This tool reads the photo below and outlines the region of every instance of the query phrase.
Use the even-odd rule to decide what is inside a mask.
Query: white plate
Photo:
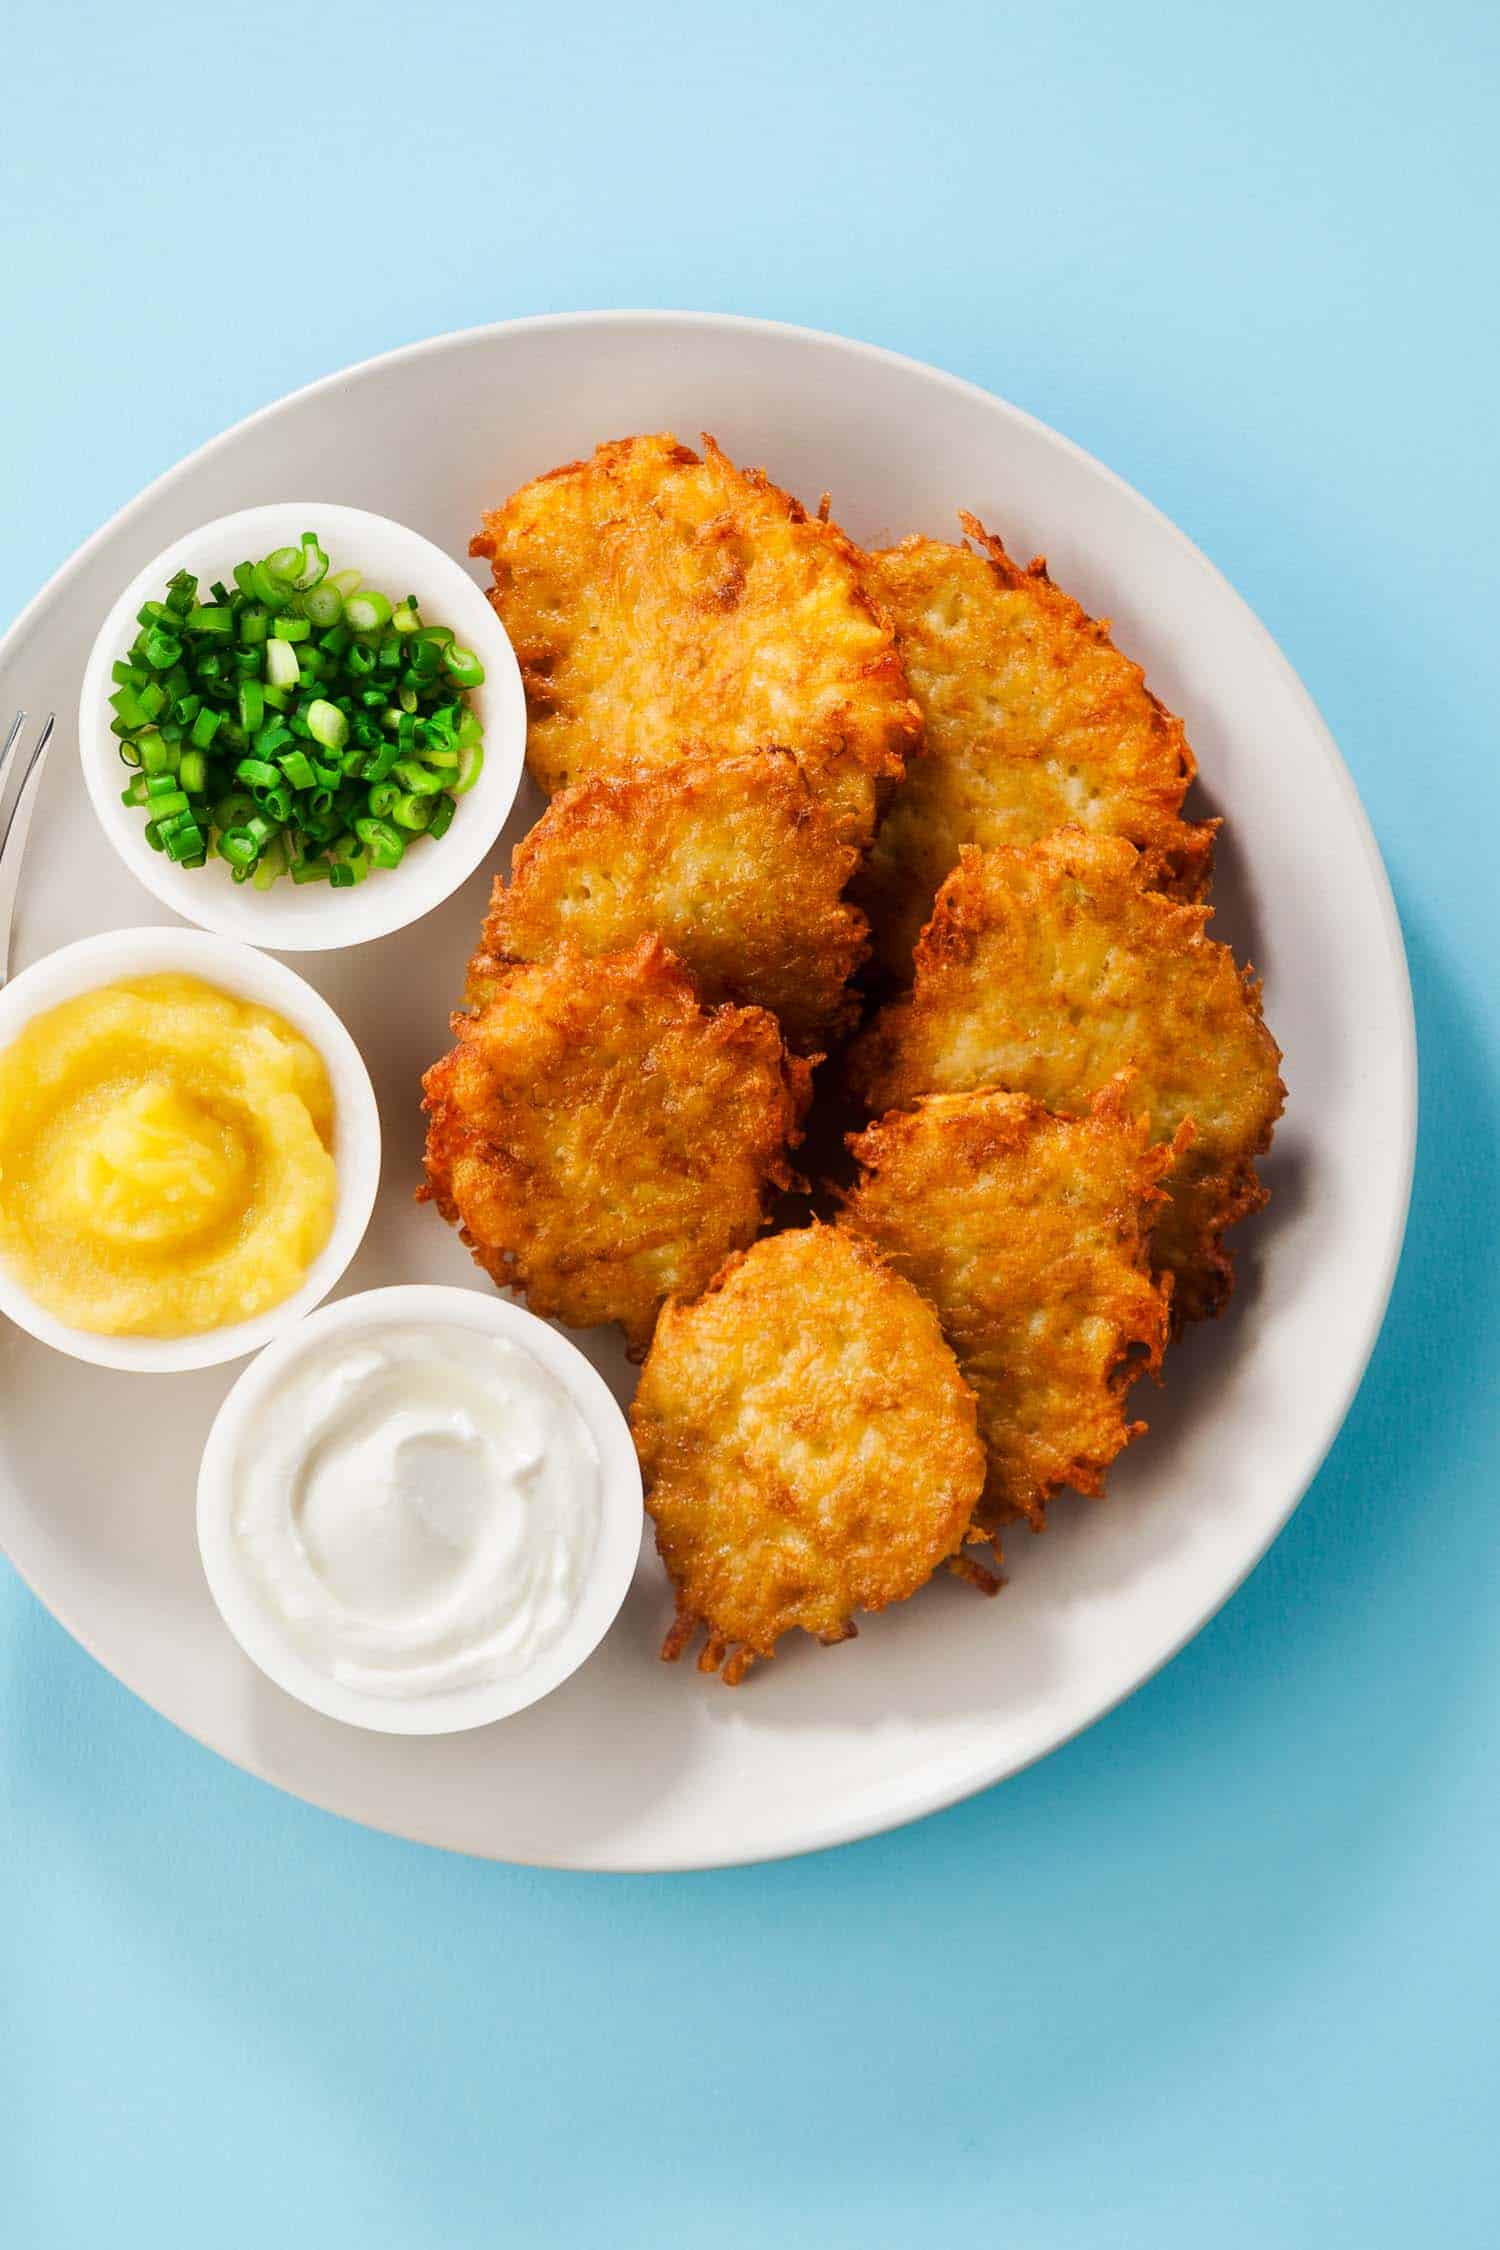
[[[1231,1593],[1287,1519],[1343,1420],[1381,1321],[1404,1227],[1414,1138],[1415,1049],[1404,953],[1383,869],[1348,775],[1307,695],[1259,623],[1190,542],[1110,472],[1011,406],[929,368],[828,336],[719,317],[625,314],[552,318],[441,338],[334,377],[256,415],[169,473],[78,552],[0,644],[0,703],[71,715],[97,623],[127,577],[173,536],[208,517],[303,488],[397,517],[460,555],[483,507],[538,470],[632,430],[707,431],[813,503],[825,486],[853,536],[955,531],[955,509],[970,506],[1023,555],[1045,548],[1059,581],[1104,615],[1187,726],[1203,767],[1205,805],[1226,813],[1217,926],[1264,970],[1267,1017],[1284,1047],[1290,1106],[1268,1165],[1272,1207],[1240,1234],[1240,1291],[1228,1316],[1184,1341],[1105,1505],[1061,1504],[1045,1539],[1013,1539],[1011,1587],[993,1604],[948,1579],[832,1652],[798,1644],[736,1691],[654,1657],[671,1605],[649,1556],[603,1649],[547,1701],[495,1728],[433,1741],[361,1735],[298,1706],[261,1678],[221,1625],[200,1573],[193,1528],[197,1455],[229,1378],[223,1370],[141,1382],[60,1359],[15,1330],[0,1336],[0,1538],[17,1567],[63,1623],[137,1694],[227,1757],[323,1807],[408,1837],[489,1856],[548,1865],[641,1871],[752,1860],[842,1841],[905,1821],[1016,1771],[1101,1715],[1174,1653]],[[419,1178],[418,1072],[436,1055],[486,893],[479,876],[421,925],[345,956],[311,957],[307,970],[362,1042],[383,1108],[384,1191],[347,1288],[423,1280],[481,1284],[457,1240],[408,1194]],[[97,832],[68,742],[49,762],[21,893],[20,961],[88,932],[151,918],[145,898]],[[630,1377],[614,1340],[589,1338],[591,1357],[624,1392]],[[536,816],[528,785],[511,832]]]

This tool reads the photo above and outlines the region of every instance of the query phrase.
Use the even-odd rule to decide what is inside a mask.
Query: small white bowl
[[[249,1658],[276,1685],[317,1712],[369,1731],[405,1735],[442,1735],[484,1726],[525,1709],[562,1683],[593,1653],[619,1612],[637,1565],[643,1525],[642,1476],[624,1415],[601,1376],[579,1350],[550,1325],[508,1299],[452,1286],[406,1285],[369,1291],[328,1305],[263,1352],[237,1379],[213,1424],[202,1459],[196,1497],[199,1551],[210,1590],[226,1626]],[[505,1339],[533,1355],[565,1388],[593,1438],[600,1464],[600,1516],[596,1545],[579,1605],[560,1637],[526,1669],[511,1677],[404,1701],[369,1695],[330,1679],[299,1651],[259,1596],[244,1567],[233,1536],[234,1484],[242,1447],[264,1421],[279,1378],[309,1350],[333,1338],[415,1323],[430,1329],[459,1328]]]
[[[183,928],[155,927],[101,933],[69,945],[29,966],[0,991],[0,1052],[7,1048],[31,1020],[62,1003],[117,981],[166,972],[184,973],[273,1011],[306,1037],[324,1059],[334,1099],[337,1200],[330,1237],[298,1290],[256,1318],[196,1334],[165,1338],[98,1335],[68,1326],[38,1304],[0,1259],[0,1311],[32,1336],[77,1359],[106,1367],[148,1373],[173,1373],[227,1362],[258,1350],[318,1304],[343,1274],[363,1238],[373,1207],[380,1172],[381,1134],[379,1114],[368,1071],[351,1035],[324,999],[294,971],[241,943]]]
[[[110,610],[88,659],[80,701],[79,744],[85,780],[96,815],[120,859],[158,900],[198,926],[280,951],[328,950],[359,944],[403,928],[440,905],[489,856],[514,802],[523,771],[526,722],[524,694],[512,647],[491,605],[461,565],[429,540],[391,519],[334,503],[299,500],[260,506],[222,517],[174,541],[137,574]],[[200,869],[181,868],[146,844],[144,813],[120,802],[130,778],[111,730],[112,665],[123,659],[138,630],[136,616],[146,599],[160,599],[177,569],[195,572],[202,587],[231,580],[234,566],[297,543],[309,529],[317,534],[335,571],[351,567],[394,601],[415,593],[426,622],[449,626],[485,665],[485,683],[469,693],[484,733],[484,764],[477,785],[459,800],[451,827],[439,843],[416,842],[395,870],[374,869],[362,884],[343,890],[281,878],[265,893],[234,882],[227,864],[215,857]]]

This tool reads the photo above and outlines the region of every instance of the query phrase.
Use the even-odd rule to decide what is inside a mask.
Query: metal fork
[[[54,729],[54,715],[48,714],[34,747],[27,754],[17,749],[28,714],[23,710],[16,713],[0,751],[0,988],[8,981],[12,922],[22,856],[37,792],[34,784]]]

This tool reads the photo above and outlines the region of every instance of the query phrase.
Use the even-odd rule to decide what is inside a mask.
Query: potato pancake
[[[671,1302],[663,1310],[630,1415],[660,1554],[677,1592],[677,1617],[661,1653],[675,1659],[700,1624],[708,1635],[698,1666],[736,1684],[754,1659],[771,1657],[780,1636],[797,1628],[829,1643],[852,1637],[854,1613],[905,1599],[962,1547],[983,1489],[985,1470],[974,1401],[931,1307],[872,1248],[849,1232],[816,1224],[763,1239],[727,1265],[697,1303]]]
[[[1150,887],[1147,864],[1128,841],[1070,829],[1022,849],[968,850],[943,886],[917,951],[914,991],[882,1011],[851,1053],[850,1081],[872,1112],[909,1106],[924,1094],[992,1088],[1027,1094],[1054,1109],[1079,1115],[1122,1069],[1136,1072],[1135,1097],[1150,1115],[1154,1138],[1169,1142],[1189,1119],[1195,1136],[1166,1182],[1170,1197],[1153,1234],[1153,1257],[1175,1277],[1174,1318],[1198,1317],[1217,1311],[1232,1287],[1232,1265],[1221,1244],[1225,1229],[1267,1201],[1252,1160],[1267,1149],[1284,1100],[1279,1050],[1262,1020],[1258,982],[1204,932],[1210,909],[1172,901]]]
[[[921,725],[888,624],[862,591],[859,555],[836,526],[812,517],[759,471],[741,471],[705,436],[702,458],[664,433],[603,443],[590,459],[557,468],[525,486],[485,519],[470,551],[492,561],[492,599],[522,668],[529,706],[528,766],[548,795],[597,775],[617,775],[633,766],[672,766],[688,748],[730,757],[780,745],[795,753],[846,842],[868,845],[879,806],[920,738]]]
[[[1041,1529],[1050,1497],[1064,1487],[1097,1496],[1110,1462],[1146,1425],[1127,1420],[1124,1397],[1139,1374],[1158,1367],[1167,1336],[1170,1280],[1151,1278],[1150,1230],[1164,1198],[1158,1183],[1175,1156],[1170,1144],[1151,1145],[1149,1119],[1131,1113],[1130,1081],[1122,1078],[1105,1089],[1081,1117],[1058,1116],[1027,1096],[991,1091],[926,1097],[910,1111],[894,1111],[849,1142],[862,1174],[846,1201],[843,1222],[876,1244],[933,1305],[975,1395],[989,1464],[981,1518],[991,1530],[1022,1516]]]
[[[867,948],[865,918],[841,896],[858,854],[842,842],[790,753],[774,751],[724,762],[697,756],[672,767],[588,782],[559,795],[514,853],[509,887],[497,879],[480,951],[469,968],[468,1000],[480,1006],[514,962],[546,960],[564,940],[590,955],[625,950],[645,934],[658,934],[692,975],[702,1001],[760,1005],[776,1015],[790,1044],[805,1052],[848,1024],[856,1008],[845,987]]]
[[[453,1019],[458,1045],[423,1078],[428,1125],[425,1191],[497,1284],[523,1289],[534,1310],[578,1326],[619,1321],[635,1357],[648,1343],[658,1305],[672,1292],[701,1290],[729,1253],[749,1243],[760,1229],[769,1193],[792,1182],[787,1160],[810,1095],[810,1066],[788,1054],[774,1018],[759,1008],[702,1009],[689,976],[657,940],[647,937],[633,951],[591,960],[565,944],[547,963],[515,969],[477,1016]]]
[[[966,846],[1024,845],[1065,824],[1126,837],[1145,853],[1161,888],[1186,899],[1200,897],[1208,886],[1216,822],[1185,823],[1178,815],[1196,766],[1182,726],[1147,689],[1141,668],[1115,648],[1108,629],[1051,581],[1041,558],[1022,569],[972,515],[960,519],[979,550],[918,537],[865,558],[865,587],[891,617],[909,681],[924,714],[925,746],[887,808],[856,895],[870,916],[878,960],[893,977],[908,982],[914,948],[938,890]]]

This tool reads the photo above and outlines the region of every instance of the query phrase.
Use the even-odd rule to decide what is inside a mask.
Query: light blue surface
[[[342,1826],[225,1767],[130,1699],[0,1572],[0,2236],[9,2250],[315,2244],[322,2250],[453,2250],[460,2245],[1017,2245],[1019,2250],[1478,2250],[1500,2239],[1497,2139],[1497,1502],[1495,666],[1497,571],[1497,19],[1477,6],[948,5],[571,8],[106,9],[54,2],[8,25],[0,154],[0,258],[6,318],[0,617],[145,480],[237,416],[328,369],[431,332],[525,312],[613,303],[757,311],[890,344],[992,386],[1085,444],[1177,518],[1249,597],[1300,669],[1340,740],[1380,835],[1409,937],[1422,1044],[1425,1114],[1409,1246],[1383,1343],[1340,1444],[1288,1533],[1219,1621],[1125,1708],[1040,1769],[918,1829],[800,1864],[670,1881],[554,1877],[450,1860]]]

